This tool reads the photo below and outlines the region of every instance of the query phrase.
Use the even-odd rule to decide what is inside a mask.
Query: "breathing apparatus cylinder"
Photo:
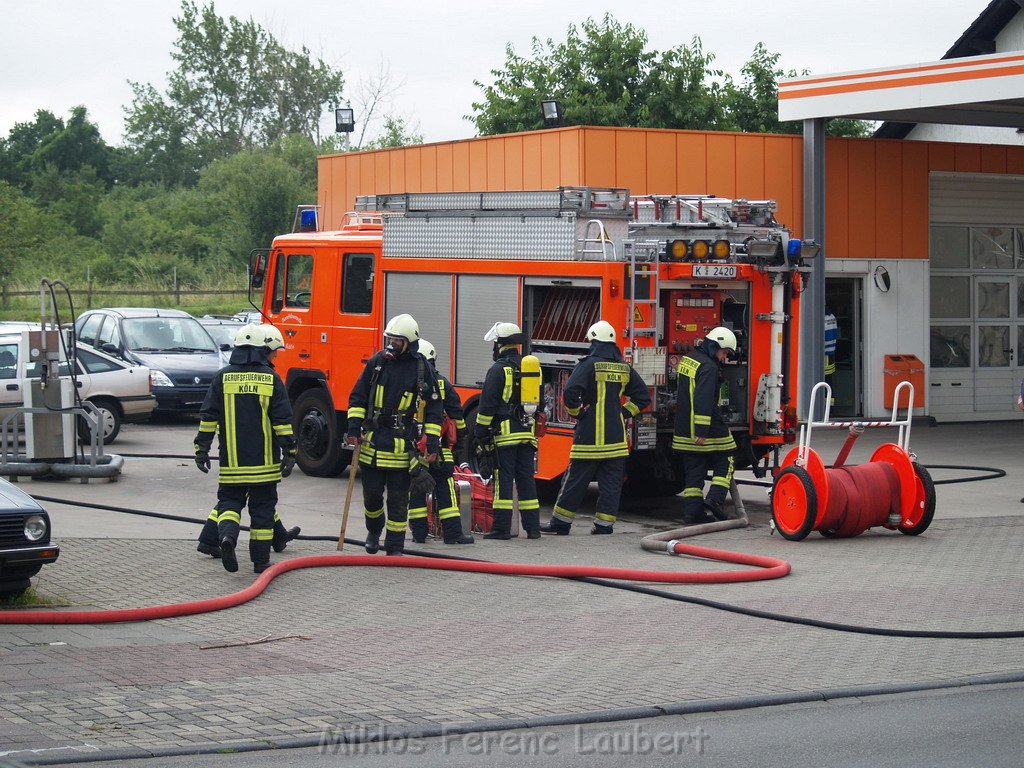
[[[541,378],[540,361],[536,356],[526,355],[521,358],[520,365],[520,400],[523,408],[528,416],[533,416],[537,410],[541,400]]]

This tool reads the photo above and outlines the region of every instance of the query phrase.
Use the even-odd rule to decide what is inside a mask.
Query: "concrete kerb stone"
[[[198,744],[183,748],[126,749],[122,748],[76,753],[70,761],[66,755],[35,755],[21,762],[27,765],[54,765],[148,758],[262,751],[379,743],[388,740],[409,740],[565,726],[628,721],[668,716],[701,714],[797,704],[953,689],[968,686],[983,686],[1024,682],[1024,671],[1016,673],[967,677],[950,680],[876,686],[834,688],[792,693],[739,697],[674,703],[643,707],[624,708],[557,716],[507,720],[490,720],[432,726],[403,727],[387,724],[377,728],[310,737],[297,737],[252,741]]]

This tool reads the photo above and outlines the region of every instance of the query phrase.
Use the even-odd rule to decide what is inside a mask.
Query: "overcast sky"
[[[496,3],[485,0],[397,0],[355,3],[344,0],[216,0],[218,15],[253,19],[289,48],[307,47],[327,63],[342,70],[350,86],[373,76],[382,62],[400,85],[392,110],[410,121],[429,142],[473,137],[473,124],[463,119],[481,93],[472,80],[490,81],[490,70],[503,67],[507,42],[521,55],[529,55],[531,37],[563,41],[569,25],[610,11],[615,18],[646,30],[650,48],[661,51],[699,36],[720,67],[736,75],[759,41],[781,56],[782,67],[820,74],[939,59],[988,4],[988,0],[672,0],[610,4],[601,0],[513,0]],[[83,103],[109,143],[122,143],[123,107],[132,101],[128,80],[151,84],[163,92],[176,32],[172,19],[180,11],[180,0],[0,0],[5,32],[0,52],[0,138],[17,122],[31,121],[37,109],[47,109],[65,119],[73,106]]]

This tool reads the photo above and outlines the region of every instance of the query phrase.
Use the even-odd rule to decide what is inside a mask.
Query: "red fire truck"
[[[712,328],[723,324],[734,330],[739,340],[738,360],[724,367],[719,400],[739,445],[737,464],[764,471],[795,434],[798,308],[805,261],[817,255],[817,245],[797,239],[774,219],[775,202],[674,195],[630,196],[628,190],[568,187],[552,191],[388,194],[361,198],[340,230],[318,231],[315,207],[301,212],[299,231],[277,237],[269,250],[256,252],[250,260],[251,291],[262,291],[262,314],[283,332],[286,344],[276,363],[293,402],[299,466],[309,475],[336,475],[347,459],[342,446],[349,393],[366,360],[382,346],[382,330],[390,316],[409,312],[438,351],[438,367],[458,388],[471,423],[492,350],[482,336],[497,321],[517,322],[529,338],[529,351],[541,360],[547,431],[539,442],[537,477],[548,491],[567,468],[573,425],[561,402],[561,392],[575,363],[588,352],[583,333],[597,319],[609,320],[619,333],[623,352],[652,390],[652,407],[633,421],[628,481],[633,492],[671,494],[683,488],[670,460],[677,360]]]

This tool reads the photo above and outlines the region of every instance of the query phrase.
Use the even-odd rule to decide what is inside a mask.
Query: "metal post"
[[[798,416],[803,420],[812,415],[820,420],[821,414],[809,414],[810,394],[814,385],[824,380],[825,261],[827,255],[825,247],[825,118],[804,119],[803,142],[803,238],[816,240],[822,247],[818,257],[813,260],[813,272],[803,295],[800,308],[800,351],[798,384],[799,392]]]

